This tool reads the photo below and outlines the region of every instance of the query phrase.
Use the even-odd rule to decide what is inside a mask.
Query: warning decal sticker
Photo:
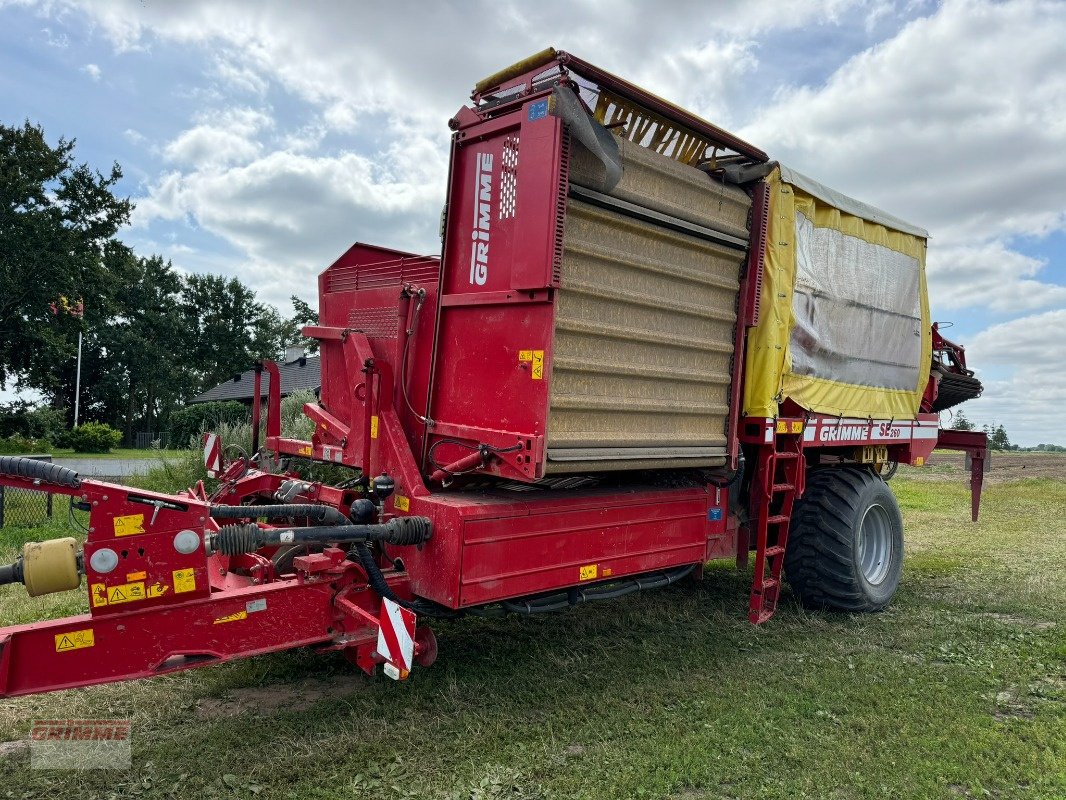
[[[113,518],[115,536],[120,537],[144,533],[144,514],[135,514],[133,515],[117,516]]]
[[[93,629],[89,628],[55,635],[55,648],[57,653],[70,651],[92,647],[95,645]]]
[[[175,593],[181,593],[195,591],[196,587],[195,571],[192,567],[187,569],[175,570],[172,574]]]
[[[519,362],[528,363],[531,365],[531,378],[534,380],[542,380],[544,371],[544,350],[521,350],[519,353]]]
[[[116,604],[144,600],[146,597],[144,582],[134,582],[125,584],[107,587],[107,604]]]

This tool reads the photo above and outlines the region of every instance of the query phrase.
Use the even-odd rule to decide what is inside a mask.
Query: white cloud
[[[247,258],[239,273],[268,300],[282,304],[293,291],[313,284],[314,277],[356,239],[418,251],[436,252],[439,248],[436,232],[446,166],[445,158],[432,143],[424,142],[420,148],[407,144],[403,153],[383,153],[379,161],[394,165],[386,170],[372,160],[352,153],[318,157],[278,150],[241,165],[221,166],[215,163],[193,171],[168,173],[152,186],[148,197],[140,201],[134,215],[139,224],[152,219],[187,219],[236,246]]]
[[[934,240],[930,247],[928,258],[928,272],[930,300],[935,309],[985,308],[998,313],[1012,313],[1066,305],[1066,286],[1038,281],[1036,277],[1047,265],[1046,261],[1032,258],[1011,250],[999,241],[973,246],[939,246]]]
[[[1066,373],[1063,369],[1063,344],[1066,340],[1066,309],[1059,309],[994,325],[973,338],[967,348],[967,361],[972,366],[979,365],[978,375],[986,382],[983,397],[964,405],[968,417],[989,425],[995,422],[1004,424],[1013,442],[1031,446],[1043,442],[1064,443],[1061,431],[1061,407],[1066,394]],[[996,367],[1010,368],[1005,374]]]
[[[857,55],[841,67],[823,87],[789,88],[744,132],[780,157],[844,191],[867,198],[906,219],[917,221],[948,244],[1022,233],[1039,235],[1064,224],[1063,183],[1066,179],[1066,162],[1061,157],[1066,134],[1066,70],[1061,69],[1062,42],[1066,37],[1066,16],[1060,3],[1037,0],[1001,4],[977,0],[949,0],[932,16],[911,22],[891,40]]]
[[[238,163],[247,163],[259,155],[263,147],[256,137],[260,132],[273,126],[273,119],[263,111],[247,108],[236,108],[220,113],[199,115],[200,123],[182,133],[163,148],[164,158],[168,161],[196,169],[211,168]]]
[[[260,95],[264,95],[269,85],[265,78],[247,65],[243,65],[224,55],[219,55],[215,59],[212,71],[225,87],[229,89]]]
[[[93,63],[85,64],[81,69],[81,71],[87,74],[94,82],[98,82],[100,80],[102,72],[99,66]]]
[[[50,46],[59,49],[65,49],[69,47],[70,41],[69,36],[64,33],[55,33],[49,28],[43,28],[42,32],[45,36],[46,43]]]
[[[1024,359],[1043,371],[1063,364],[1063,348],[1066,341],[1066,309],[1060,309],[1017,319],[992,326],[973,338],[967,350],[971,353],[980,353],[982,362],[991,365],[1016,365],[1020,353],[1024,355]]]

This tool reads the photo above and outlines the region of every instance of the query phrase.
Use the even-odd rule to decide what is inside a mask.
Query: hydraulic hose
[[[0,456],[0,474],[43,482],[75,489],[80,488],[81,481],[77,472],[63,466],[40,460],[20,457],[6,456]]]
[[[599,585],[569,593],[558,594],[526,600],[504,601],[501,605],[508,611],[525,615],[555,612],[563,610],[571,606],[596,600],[616,599],[640,590],[666,587],[682,579],[695,569],[695,565],[688,565],[671,571],[636,577],[623,582]]]
[[[234,555],[253,552],[263,547],[293,544],[381,541],[396,545],[411,545],[423,543],[430,538],[432,530],[431,521],[425,517],[396,517],[384,524],[322,526],[264,529],[253,523],[226,525],[209,537],[209,550],[227,555]]]
[[[5,585],[24,582],[23,560],[21,558],[12,564],[0,565],[0,585]]]
[[[278,504],[276,505],[248,506],[234,506],[216,505],[210,507],[209,513],[212,518],[219,519],[263,518],[288,518],[305,517],[316,522],[323,522],[333,525],[346,525],[349,521],[342,512],[330,506],[318,504]]]
[[[353,548],[360,563],[367,575],[369,585],[380,596],[406,608],[412,609],[411,603],[398,597],[387,583],[373,554],[364,541],[357,541]]]

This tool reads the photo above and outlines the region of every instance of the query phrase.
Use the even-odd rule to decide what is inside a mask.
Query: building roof
[[[281,381],[281,396],[285,397],[299,390],[310,390],[318,393],[321,387],[320,358],[316,355],[304,357],[282,364],[278,364]],[[231,401],[252,402],[254,395],[254,370],[249,370],[208,390],[193,398],[189,404],[219,401]],[[261,394],[265,399],[269,388],[270,376],[265,370],[262,374]]]

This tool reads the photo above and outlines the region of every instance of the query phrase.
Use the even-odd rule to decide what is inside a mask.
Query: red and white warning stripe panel
[[[399,605],[391,600],[383,597],[379,623],[379,634],[376,648],[379,655],[385,659],[384,673],[395,680],[402,680],[408,677],[413,663],[416,614],[412,611]]]
[[[221,443],[218,435],[213,433],[205,433],[203,438],[204,448],[203,452],[204,464],[208,473],[212,477],[217,477],[221,472]]]
[[[937,440],[939,432],[939,423],[936,418],[898,421],[824,417],[812,417],[807,422],[804,432],[804,442],[809,444],[846,445],[869,443],[901,443],[914,440]]]

